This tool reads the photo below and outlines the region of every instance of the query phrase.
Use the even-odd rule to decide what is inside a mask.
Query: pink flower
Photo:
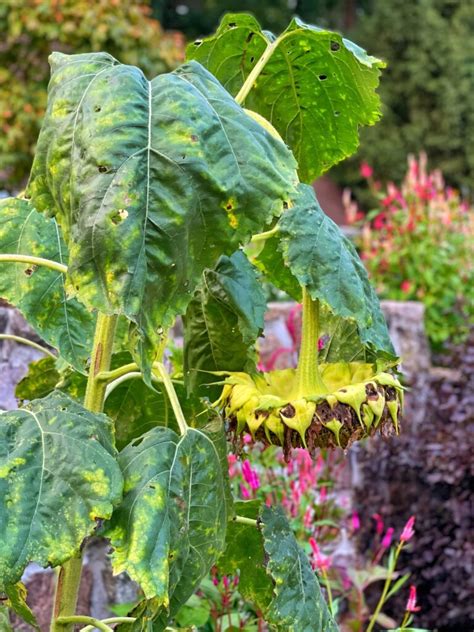
[[[313,519],[313,510],[311,506],[308,506],[305,512],[303,521],[305,528],[309,528],[311,526]]]
[[[251,495],[249,490],[244,484],[240,484],[240,488],[241,494],[243,499],[246,500],[250,499]]]
[[[321,504],[325,502],[327,498],[327,488],[325,487],[321,487],[320,492],[320,502]]]
[[[363,178],[368,179],[372,177],[373,173],[373,168],[366,162],[362,162],[360,168],[360,174]]]
[[[228,577],[226,576],[228,575],[224,575],[222,579],[224,587],[227,590],[229,588],[230,582]]]
[[[251,435],[249,433],[245,433],[243,436],[243,441],[245,444],[249,444],[252,443],[253,440]]]
[[[242,472],[245,482],[249,485],[252,490],[257,490],[260,486],[260,481],[257,472],[251,467],[250,462],[246,460],[242,464]]]
[[[386,549],[386,548],[390,547],[392,541],[394,530],[391,526],[390,528],[388,528],[382,540],[381,545],[382,547]]]
[[[374,513],[372,516],[376,523],[376,534],[381,535],[384,529],[384,523],[382,518],[379,513]]]
[[[327,571],[330,567],[332,563],[331,558],[322,554],[316,541],[313,537],[309,537],[309,541],[313,554],[315,567],[322,572]]]
[[[414,535],[414,531],[413,527],[415,522],[415,516],[411,516],[408,520],[404,527],[400,537],[400,541],[402,542],[406,542],[410,540],[413,536]]]
[[[413,612],[411,613],[417,612],[421,609],[420,607],[416,605],[417,597],[417,593],[416,586],[414,585],[410,585],[410,589],[409,596],[406,607],[406,611],[409,612]]]
[[[357,531],[359,528],[360,530],[360,519],[358,513],[354,511],[352,515],[352,527],[354,531]]]
[[[403,280],[400,286],[401,291],[405,293],[409,293],[411,290],[412,285],[410,281],[408,280]]]
[[[373,225],[376,230],[380,230],[384,228],[385,226],[385,213],[379,213],[375,218],[373,224]]]

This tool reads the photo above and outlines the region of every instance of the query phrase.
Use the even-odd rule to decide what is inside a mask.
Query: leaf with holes
[[[246,107],[257,112],[269,120],[293,151],[298,161],[300,180],[310,183],[332,166],[355,152],[359,144],[358,127],[364,125],[372,125],[380,119],[380,100],[375,91],[379,82],[380,69],[386,65],[337,33],[306,24],[297,18],[293,19],[287,29],[277,38],[272,34],[262,30],[256,19],[246,14],[226,14],[214,35],[190,44],[187,49],[187,58],[197,60],[212,72],[233,95],[237,94],[265,52],[266,62],[254,82],[244,102]]]
[[[26,565],[32,560],[44,566],[57,566],[77,553],[84,538],[94,531],[97,519],[109,518],[113,505],[120,500],[122,489],[122,477],[116,461],[111,423],[105,415],[93,414],[63,393],[55,392],[43,399],[33,401],[23,409],[0,413],[0,589],[19,580]]]
[[[147,599],[153,602],[146,607],[153,607],[157,614],[161,609],[175,611],[185,603],[222,551],[224,546],[227,512],[224,477],[219,454],[212,440],[202,431],[190,428],[182,438],[169,428],[153,429],[126,447],[118,457],[125,481],[123,502],[115,510],[106,532],[114,549],[112,561],[115,573],[126,571],[142,588]]]
[[[72,254],[68,274],[70,286],[87,305],[108,313],[124,313],[137,327],[138,357],[149,373],[160,326],[167,327],[178,313],[184,312],[204,268],[213,266],[220,254],[230,254],[281,212],[296,183],[295,162],[287,147],[246,114],[210,73],[195,61],[148,81],[138,68],[123,65],[104,53],[70,56],[54,52],[47,110],[27,191],[39,209],[53,214],[63,228]]]
[[[28,322],[47,343],[56,348],[65,360],[83,373],[92,344],[95,316],[74,298],[67,298],[63,274],[45,267],[22,263],[0,262],[0,296],[8,300],[22,312]],[[11,254],[32,255],[64,264],[68,264],[68,252],[54,219],[48,219],[42,214],[37,212],[27,200],[15,198],[8,198],[0,201],[0,254]]]
[[[265,507],[262,512],[264,545],[265,551],[268,557],[267,566],[267,572],[274,581],[274,596],[266,616],[268,622],[276,625],[278,630],[289,632],[337,632],[338,628],[328,609],[322,595],[318,581],[306,555],[298,544],[282,509]]]
[[[189,392],[193,391],[203,384],[208,384],[218,379],[207,372],[220,370],[237,371],[250,371],[255,368],[255,342],[263,330],[266,301],[254,269],[242,251],[238,251],[230,257],[222,256],[215,268],[205,270],[201,282],[186,312],[184,334],[184,368]]]

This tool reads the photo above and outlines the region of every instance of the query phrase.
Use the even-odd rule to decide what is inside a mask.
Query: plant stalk
[[[319,320],[319,300],[313,300],[307,290],[303,286],[303,293],[302,328],[300,352],[297,370],[298,394],[301,397],[318,394],[325,395],[328,391],[319,373],[318,360]]]
[[[372,632],[373,628],[382,609],[386,601],[387,594],[388,594],[393,577],[394,572],[397,564],[398,558],[405,542],[400,541],[396,549],[394,554],[392,563],[389,568],[388,573],[384,585],[383,590],[375,609],[370,619],[366,632]]]
[[[93,412],[102,412],[106,386],[106,382],[97,379],[100,372],[108,371],[110,367],[117,317],[116,315],[108,316],[99,312],[97,320],[89,373],[84,402],[84,407]],[[80,556],[69,560],[60,568],[56,588],[55,600],[51,625],[51,632],[72,632],[75,623],[69,621],[62,623],[57,619],[74,617],[76,608],[82,568],[82,558]]]
[[[38,257],[28,255],[14,254],[0,254],[0,262],[5,261],[3,262],[25,263],[33,265],[41,266],[46,267],[52,270],[57,271],[64,274],[67,273],[67,266],[64,265],[58,262]]]
[[[155,362],[153,366],[158,373],[162,380],[171,404],[181,435],[185,435],[189,428],[184,416],[182,409],[171,378],[163,364],[159,362]]]
[[[10,334],[0,334],[0,340],[10,340],[22,344],[29,346],[49,356],[54,359],[57,357],[48,349],[38,344],[33,341],[23,337]]]

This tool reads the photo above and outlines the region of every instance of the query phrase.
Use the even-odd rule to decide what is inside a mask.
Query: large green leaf
[[[322,595],[318,581],[306,555],[297,542],[282,509],[265,507],[262,512],[264,545],[265,551],[268,557],[267,566],[267,571],[274,581],[274,597],[266,617],[269,622],[277,626],[278,630],[289,632],[337,632],[338,628],[329,611]]]
[[[296,182],[295,162],[289,150],[242,110],[209,72],[195,61],[148,81],[138,68],[123,65],[104,53],[70,56],[54,53],[51,58],[52,68],[47,111],[39,140],[28,191],[38,209],[54,214],[65,231],[71,251],[69,271],[70,288],[88,305],[109,313],[123,313],[138,326],[138,354],[148,369],[154,346],[159,340],[159,326],[167,327],[178,313],[184,312],[205,267],[213,266],[221,254],[230,254],[281,211]]]
[[[122,475],[115,459],[112,425],[105,415],[93,414],[63,393],[55,392],[43,399],[32,401],[26,408],[0,414],[0,589],[18,580],[29,561],[35,561],[44,566],[56,566],[76,554],[84,538],[93,532],[97,520],[111,516],[113,505],[120,500],[122,488]]]
[[[373,125],[380,117],[380,100],[375,91],[379,82],[380,69],[386,64],[375,58],[367,55],[363,49],[336,33],[305,24],[297,18],[293,19],[287,29],[276,39],[274,35],[262,30],[255,18],[246,14],[227,14],[215,34],[187,46],[187,58],[199,61],[218,78],[231,94],[236,95],[265,50],[272,45],[271,55],[253,85],[245,101],[246,106],[262,115],[270,121],[293,151],[298,161],[300,179],[305,182],[311,182],[334,164],[354,153],[359,145],[358,128],[362,125]]]
[[[115,572],[127,571],[131,578],[140,584],[148,600],[143,606],[158,613],[163,609],[175,612],[184,604],[220,554],[224,546],[227,512],[225,496],[225,479],[221,468],[220,457],[211,439],[201,430],[189,429],[182,438],[168,428],[159,427],[151,430],[128,446],[119,454],[119,462],[125,478],[125,494],[122,504],[115,510],[106,532],[114,549],[112,561]]]
[[[189,392],[193,391],[203,383],[209,383],[218,379],[205,372],[222,370],[237,371],[251,371],[255,366],[255,354],[254,343],[263,330],[266,305],[265,297],[259,283],[254,269],[242,251],[238,251],[230,257],[222,256],[214,269],[208,269],[204,271],[201,283],[187,309],[184,332],[184,368]]]
[[[95,316],[74,298],[68,299],[66,293],[63,274],[41,266],[36,267],[29,264],[5,262],[0,264],[0,296],[6,299],[21,310],[26,319],[44,340],[57,349],[64,358],[79,371],[83,371],[92,346]],[[0,253],[30,255],[68,264],[68,252],[54,219],[48,219],[42,214],[37,212],[27,200],[8,198],[0,201]]]
[[[226,547],[224,552],[217,562],[217,566],[220,572],[232,576],[239,572],[239,591],[245,599],[252,603],[260,610],[265,612],[273,598],[273,583],[265,568],[265,553],[262,534],[260,530],[252,526],[246,525],[231,521],[227,529],[226,542]],[[260,501],[240,501],[235,503],[235,513],[239,516],[255,519],[259,518]]]
[[[320,299],[324,308],[321,331],[333,339],[333,352],[330,360],[342,360],[341,356],[334,355],[335,350],[347,352],[345,359],[360,359],[365,346],[370,354],[396,358],[378,298],[369,281],[367,273],[352,243],[343,235],[338,227],[321,209],[311,186],[301,184],[293,206],[285,212],[278,222],[279,247],[285,264],[301,286],[305,287],[313,299]],[[269,271],[271,281],[278,287],[282,266]],[[343,349],[343,342],[350,337],[351,351]]]

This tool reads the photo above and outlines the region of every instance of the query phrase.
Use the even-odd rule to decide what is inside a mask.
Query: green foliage
[[[224,491],[224,477],[218,452],[212,441],[202,430],[189,429],[182,438],[169,429],[156,428],[125,448],[118,457],[124,476],[125,495],[122,503],[115,511],[106,533],[115,549],[112,560],[115,573],[126,571],[142,588],[148,600],[154,600],[145,607],[160,615],[163,608],[175,614],[191,595],[195,587],[208,571],[223,549],[227,517],[227,510]]]
[[[19,580],[26,565],[33,560],[44,566],[57,566],[77,554],[84,538],[93,532],[97,519],[109,517],[122,492],[122,477],[115,459],[112,424],[104,415],[93,414],[62,393],[56,392],[41,400],[35,400],[21,410],[0,413],[0,590]]]
[[[265,568],[265,552],[262,534],[260,530],[232,521],[227,528],[226,547],[224,552],[217,562],[218,570],[226,575],[235,576],[239,572],[239,590],[243,597],[254,605],[257,610],[266,611],[273,597],[273,583]],[[259,518],[260,508],[260,501],[240,501],[235,503],[235,511],[237,515],[255,520]]]
[[[64,275],[60,272],[26,263],[13,263],[5,266],[4,271],[0,277],[0,294],[20,309],[27,320],[49,344],[58,349],[61,355],[78,371],[84,371],[91,349],[95,318],[75,298],[68,298],[64,282]],[[27,200],[8,198],[0,201],[0,255],[9,253],[31,255],[55,261],[62,264],[68,262],[68,252],[55,221],[37,212]]]
[[[293,151],[298,162],[300,180],[309,183],[339,161],[354,153],[358,146],[358,126],[372,125],[379,119],[380,102],[375,90],[378,86],[380,71],[384,64],[338,34],[307,25],[295,18],[278,38],[261,29],[257,21],[250,15],[228,14],[223,19],[215,35],[188,45],[187,58],[198,60],[218,78],[232,95],[236,95],[266,49],[272,44],[271,54],[245,101],[246,107],[257,112],[269,120]]]
[[[435,168],[440,168],[451,185],[473,191],[474,167],[474,146],[467,139],[474,137],[474,110],[471,105],[474,91],[474,74],[472,68],[474,53],[474,14],[471,3],[460,0],[421,0],[415,3],[401,2],[397,0],[376,0],[366,14],[360,17],[353,35],[362,46],[369,46],[373,53],[388,62],[388,68],[380,87],[384,115],[376,130],[361,130],[361,149],[356,159],[338,169],[338,175],[345,186],[362,184],[357,169],[361,159],[373,165],[379,177],[385,180],[399,181],[403,177],[407,154],[426,150]]]
[[[124,0],[62,0],[59,4],[53,0],[4,0],[0,7],[0,31],[3,37],[0,53],[0,122],[2,132],[0,136],[0,189],[5,188],[10,191],[23,186],[30,169],[36,141],[46,104],[46,91],[49,78],[48,56],[55,50],[72,53],[106,50],[127,64],[140,64],[147,74],[154,75],[171,69],[178,64],[184,51],[181,37],[165,34],[157,21],[149,17],[149,8],[146,2],[131,3]]]
[[[278,508],[274,509],[265,507],[262,513],[264,546],[268,558],[267,569],[275,584],[274,591],[274,597],[268,615],[268,620],[282,630],[290,632],[310,632],[317,630],[323,632],[337,632],[337,627],[322,596],[319,584],[306,555],[298,545],[282,509]]]
[[[156,325],[168,326],[185,310],[204,268],[213,264],[220,253],[229,254],[283,210],[283,203],[293,189],[294,162],[287,148],[248,116],[205,69],[195,62],[148,82],[138,69],[121,65],[106,53],[71,57],[53,54],[49,105],[40,136],[28,190],[38,208],[55,215],[65,234],[72,255],[68,273],[70,288],[90,307],[109,313],[123,313],[138,326],[138,355],[147,372],[154,357],[154,347],[160,340]],[[188,246],[183,257],[182,244]]]
[[[264,296],[253,268],[243,253],[239,251],[228,257],[221,257],[213,270],[205,270],[200,285],[187,309],[185,320],[185,347],[184,368],[189,392],[195,391],[202,384],[207,384],[216,380],[208,371],[255,371],[255,354],[253,348],[256,340],[263,330],[266,305]],[[199,372],[202,367],[206,372]]]

